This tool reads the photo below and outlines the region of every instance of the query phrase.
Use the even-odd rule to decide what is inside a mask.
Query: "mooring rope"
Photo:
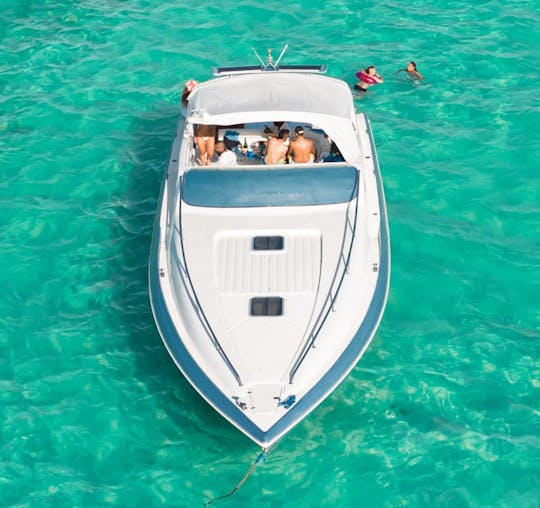
[[[204,506],[209,506],[212,502],[232,496],[243,484],[253,472],[261,461],[264,461],[268,452],[269,448],[261,448],[261,451],[254,462],[248,470],[243,477],[233,489],[227,494],[214,498],[210,499]]]

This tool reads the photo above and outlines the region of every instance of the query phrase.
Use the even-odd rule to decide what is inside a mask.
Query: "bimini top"
[[[338,145],[345,158],[352,163],[359,155],[358,140],[354,127],[355,111],[351,92],[347,84],[340,80],[317,74],[304,74],[282,71],[247,74],[235,74],[218,78],[199,84],[190,95],[186,113],[187,122],[199,124],[228,125],[275,121],[309,123],[323,129]]]

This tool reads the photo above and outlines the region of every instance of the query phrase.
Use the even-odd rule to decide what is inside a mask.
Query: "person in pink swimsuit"
[[[380,84],[384,82],[383,78],[378,74],[377,74],[375,66],[369,66],[368,68],[362,69],[355,74],[359,81],[358,83],[354,85],[354,90],[365,93],[371,85],[376,84]]]

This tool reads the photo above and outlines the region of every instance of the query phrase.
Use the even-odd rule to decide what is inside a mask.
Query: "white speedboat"
[[[266,450],[290,430],[329,395],[357,363],[375,334],[385,306],[389,286],[390,258],[388,228],[382,182],[370,125],[364,114],[356,112],[348,84],[325,75],[323,66],[281,66],[270,63],[259,67],[214,68],[215,78],[197,85],[190,94],[184,117],[180,119],[162,186],[151,251],[149,274],[150,298],[157,327],[169,353],[189,382],[216,411]],[[315,162],[297,165],[263,165],[259,159],[240,155],[237,166],[199,166],[194,143],[195,124],[217,125],[217,137],[236,137],[240,142],[259,143],[266,125],[284,121],[290,126],[303,125],[305,137],[314,139],[318,152]],[[332,139],[343,156],[342,162],[323,162],[319,155]]]

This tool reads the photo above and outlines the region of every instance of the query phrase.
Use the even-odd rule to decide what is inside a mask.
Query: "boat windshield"
[[[296,166],[292,169],[284,169],[238,170],[208,169],[192,169],[185,173],[183,181],[182,198],[188,205],[210,207],[252,207],[317,205],[343,203],[351,200],[356,193],[357,171],[354,167],[346,165],[333,165],[329,167],[316,168]]]

